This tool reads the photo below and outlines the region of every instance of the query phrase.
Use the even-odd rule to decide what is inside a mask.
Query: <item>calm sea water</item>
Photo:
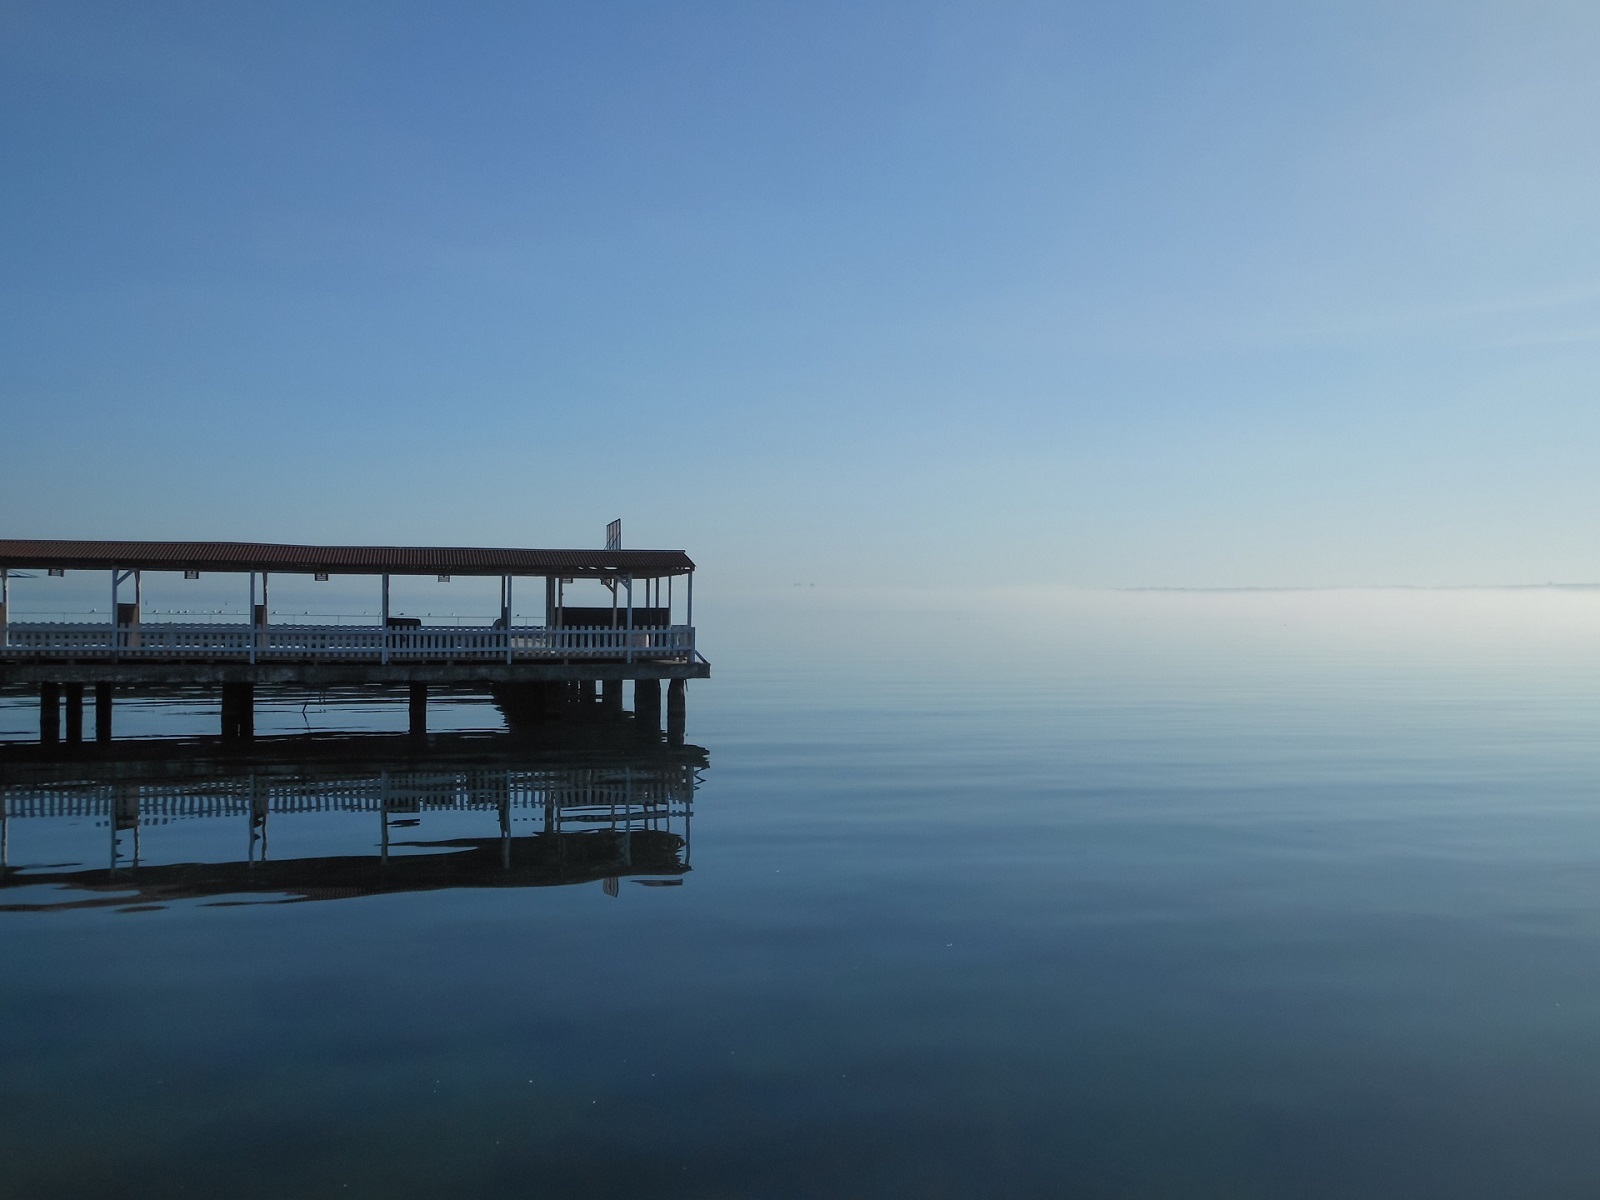
[[[246,816],[190,817],[141,825],[139,870],[122,861],[122,892],[104,889],[111,834],[104,815],[11,818],[9,887],[0,893],[0,1196],[1074,1196],[1097,1197],[1594,1196],[1600,1189],[1600,593],[1553,590],[1461,592],[851,594],[809,589],[704,606],[700,628],[717,677],[690,688],[688,740],[706,751],[688,821],[671,816],[626,869],[566,859],[567,886],[488,886],[500,840],[496,771],[610,772],[646,784],[650,770],[620,751],[531,764],[499,751],[450,771],[466,806],[419,808],[388,830],[394,875],[448,852],[489,864],[411,891],[342,886],[381,871],[381,817],[339,809],[269,816],[270,869],[321,859],[278,894],[248,883]],[[260,732],[401,729],[404,706],[302,698],[266,706]],[[313,799],[416,764],[288,762],[272,779]],[[196,703],[119,709],[119,736],[210,733],[215,712]],[[439,704],[434,729],[490,728],[492,707]],[[5,698],[0,737],[25,738],[36,717],[24,697]],[[515,853],[545,828],[535,804],[508,810]],[[139,889],[140,879],[206,878],[206,894]],[[198,797],[227,778],[199,773],[186,784]]]

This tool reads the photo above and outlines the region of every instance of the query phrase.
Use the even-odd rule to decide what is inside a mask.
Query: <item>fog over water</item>
[[[553,1194],[1391,1196],[1591,1195],[1600,1173],[1592,1136],[1600,1055],[1600,594],[1579,589],[1294,592],[844,591],[809,587],[711,600],[696,617],[715,677],[690,687],[688,741],[707,753],[692,800],[692,850],[650,849],[688,867],[649,886],[574,876],[563,886],[531,857],[521,886],[485,886],[466,864],[450,886],[384,892],[377,817],[368,812],[272,813],[270,862],[353,860],[371,888],[289,904],[246,886],[244,816],[150,821],[139,830],[145,864],[212,863],[216,892],[60,909],[60,901],[118,895],[29,877],[104,869],[105,817],[12,817],[1,924],[6,1176],[0,1194],[261,1195]],[[422,808],[389,830],[392,855],[494,854],[500,832],[483,773],[578,770],[500,747],[451,778],[466,808]],[[259,732],[404,729],[404,705],[264,702]],[[216,713],[201,700],[118,710],[118,735],[210,734]],[[434,729],[493,728],[493,706],[466,699],[440,706]],[[512,856],[542,847],[538,806],[508,810]],[[283,784],[313,795],[339,763],[289,764]],[[31,702],[13,694],[0,714],[6,738],[30,735]]]

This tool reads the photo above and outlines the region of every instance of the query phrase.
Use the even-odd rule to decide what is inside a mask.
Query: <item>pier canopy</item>
[[[709,677],[709,664],[696,648],[693,618],[694,562],[681,550],[621,549],[619,521],[613,521],[603,549],[383,546],[319,546],[273,543],[0,539],[0,684],[39,684],[42,741],[53,744],[62,685],[67,691],[67,742],[81,740],[83,688],[95,685],[97,738],[109,739],[110,688],[223,685],[223,737],[248,738],[257,684],[325,688],[373,684],[410,686],[413,731],[424,737],[428,686],[501,689],[515,709],[547,717],[569,691],[578,707],[592,701],[620,711],[622,681],[634,681],[636,713],[660,714],[660,681],[669,681],[669,727],[681,706],[683,680]],[[13,579],[105,571],[110,578],[105,616],[62,620],[12,620],[10,593]],[[497,616],[395,612],[390,579],[397,576],[498,579]],[[271,607],[271,582],[295,574],[325,581],[336,575],[378,580],[376,614],[297,613]],[[234,578],[244,611],[158,612],[145,620],[145,575]],[[522,606],[513,603],[517,591],[533,591]],[[131,582],[132,599],[124,602],[122,588]],[[580,604],[567,603],[574,583]]]
[[[614,549],[608,550],[393,546],[321,546],[266,543],[38,540],[0,540],[0,570],[112,570],[246,572],[367,575],[551,576],[573,578],[659,578],[690,574],[696,566],[682,550]]]

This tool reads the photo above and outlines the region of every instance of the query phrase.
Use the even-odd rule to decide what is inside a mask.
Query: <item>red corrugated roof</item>
[[[661,577],[692,572],[695,563],[681,550],[607,550],[462,547],[320,546],[257,543],[24,540],[0,540],[0,567],[15,569],[109,570],[114,568],[159,571],[205,570],[227,572],[275,571],[284,573],[526,575]]]

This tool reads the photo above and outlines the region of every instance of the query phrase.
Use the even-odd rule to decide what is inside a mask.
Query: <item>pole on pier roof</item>
[[[260,603],[254,611],[253,620],[259,628],[258,634],[262,649],[266,649],[267,641],[267,629],[269,622],[270,605],[269,592],[269,573],[264,570],[261,574],[261,598]]]
[[[505,652],[507,665],[511,664],[513,657],[512,639],[513,609],[513,577],[508,573],[503,579],[503,591],[502,616],[506,648]]]

